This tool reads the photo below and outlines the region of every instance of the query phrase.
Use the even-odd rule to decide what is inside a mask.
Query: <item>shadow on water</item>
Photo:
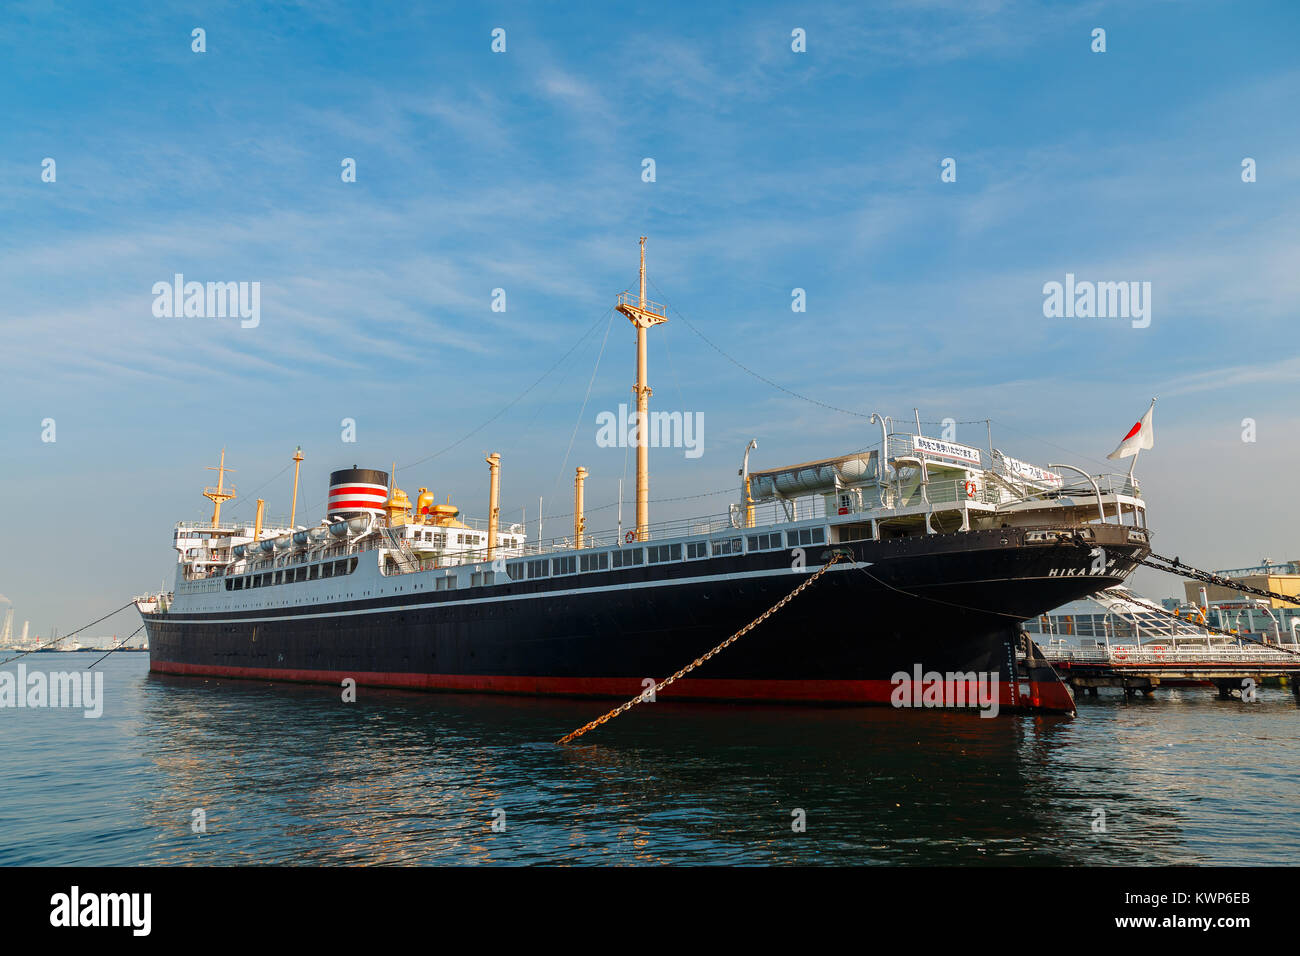
[[[0,727],[7,759],[0,781],[13,795],[0,802],[0,821],[10,839],[0,861],[11,863],[579,863],[1065,864],[1290,862],[1298,820],[1294,780],[1300,719],[1289,693],[1264,689],[1257,704],[1216,701],[1205,691],[1162,691],[1156,700],[1127,702],[1122,697],[1080,701],[1080,717],[1001,717],[881,708],[799,708],[660,702],[637,707],[564,748],[553,741],[606,711],[612,702],[360,690],[358,703],[344,704],[336,687],[149,676],[146,660],[110,660],[105,717],[87,722],[75,714],[27,714]],[[206,815],[206,833],[193,830],[196,809]]]

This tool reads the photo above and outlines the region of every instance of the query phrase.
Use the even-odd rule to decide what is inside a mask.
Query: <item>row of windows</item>
[[[641,548],[630,548],[615,551],[612,555],[612,567],[616,569],[626,567],[641,565],[645,559]]]
[[[241,590],[328,578],[350,574],[357,568],[358,557],[352,557],[343,559],[306,566],[246,575],[226,579],[225,586],[227,591]]]
[[[814,544],[825,544],[825,531],[821,526],[790,531],[786,533],[788,547],[795,547]]]
[[[682,547],[681,543],[675,543],[648,547],[649,563],[661,563],[669,561],[680,561],[682,557]]]
[[[429,531],[415,530],[411,537],[413,541],[421,541],[444,547],[448,544],[448,534]],[[460,545],[479,546],[486,545],[487,539],[485,535],[479,534],[463,534],[456,534],[456,544]],[[510,537],[500,538],[501,547],[516,547],[519,543]]]
[[[682,561],[684,551],[687,561],[709,557],[710,541],[692,541],[685,544],[677,543],[618,549],[614,551],[589,552],[550,559],[537,559],[513,562],[507,565],[507,577],[514,581],[581,572],[601,571],[649,564]],[[793,547],[825,543],[825,528],[817,527],[789,531],[785,533],[788,546]],[[783,547],[782,531],[748,536],[749,551],[759,551]],[[743,539],[738,536],[711,541],[713,556],[719,556],[744,553]],[[484,579],[484,583],[491,583],[490,579]]]
[[[587,553],[580,555],[580,567],[583,572],[602,570],[607,570],[609,567],[609,552],[600,552],[598,553]]]

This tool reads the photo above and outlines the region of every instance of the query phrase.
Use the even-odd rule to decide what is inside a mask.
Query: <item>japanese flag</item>
[[[1154,436],[1152,420],[1155,400],[1153,399],[1150,407],[1140,420],[1134,425],[1115,450],[1106,457],[1110,459],[1120,459],[1131,456],[1137,455],[1140,450],[1153,448]]]

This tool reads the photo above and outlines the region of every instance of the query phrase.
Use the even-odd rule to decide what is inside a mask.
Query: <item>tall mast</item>
[[[649,442],[649,398],[652,392],[647,379],[647,331],[650,327],[667,321],[664,306],[646,300],[645,244],[647,237],[641,236],[640,243],[639,295],[634,304],[630,293],[624,292],[619,295],[617,309],[629,318],[637,330],[637,380],[633,389],[636,396],[637,412],[637,442],[636,538],[640,540],[647,540],[649,519],[648,509],[649,487],[648,448]]]
[[[301,463],[304,459],[301,450],[301,446],[297,446],[293,460],[295,464],[295,469],[292,499],[291,512],[290,528],[296,528],[296,503],[298,494],[299,478],[299,471]]]
[[[221,453],[220,464],[216,467],[208,466],[206,470],[217,470],[219,474],[218,484],[215,488],[209,487],[204,490],[203,495],[213,502],[214,506],[212,521],[212,528],[218,528],[221,505],[226,501],[236,497],[234,486],[228,492],[224,488],[224,474],[227,470],[231,471],[235,469],[226,469],[224,465],[224,447]]]

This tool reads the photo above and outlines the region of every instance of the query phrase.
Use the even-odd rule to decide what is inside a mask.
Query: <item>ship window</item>
[[[333,576],[333,563],[325,563],[320,565],[321,578],[328,578]]]
[[[532,560],[527,562],[527,577],[530,579],[547,576],[549,562],[544,558],[539,560]]]
[[[577,568],[577,560],[576,556],[566,556],[554,559],[553,573],[557,575],[576,573]]]
[[[227,579],[225,583],[225,589],[228,591],[234,590],[233,589],[234,582],[233,579]]]
[[[507,571],[508,577],[512,580],[520,580],[524,578],[525,574],[525,562],[515,562],[507,565]]]
[[[824,528],[809,528],[787,531],[787,542],[790,547],[824,543]]]
[[[681,561],[682,547],[680,543],[676,544],[653,546],[648,548],[649,559],[650,563],[660,563],[670,561]]]
[[[686,553],[687,559],[697,559],[707,557],[707,543],[702,541],[696,542],[688,542],[686,546]]]
[[[358,557],[353,557],[349,559],[347,573],[352,573],[356,569],[358,562]]]
[[[580,556],[580,569],[584,572],[599,570],[607,570],[609,566],[609,552],[601,552],[593,554],[584,554]]]
[[[714,555],[718,555],[737,554],[741,552],[741,539],[737,537],[712,542],[712,548]]]
[[[763,550],[767,550],[781,547],[781,536],[779,532],[774,533],[748,536],[748,547],[750,551]]]
[[[313,580],[317,579],[321,576],[320,571],[320,566],[319,564],[313,565],[308,569],[309,573],[309,580]]]
[[[612,563],[614,568],[619,568],[643,564],[644,558],[644,554],[642,549],[638,547],[636,548],[626,548],[613,552],[613,559]]]

